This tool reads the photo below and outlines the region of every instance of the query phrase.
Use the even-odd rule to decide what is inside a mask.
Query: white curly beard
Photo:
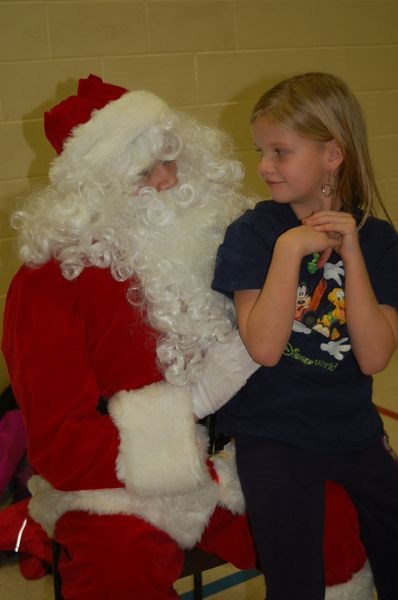
[[[211,342],[227,340],[234,323],[233,308],[230,301],[210,288],[217,248],[222,241],[226,226],[254,202],[241,195],[240,187],[243,171],[241,164],[229,157],[228,136],[219,131],[206,127],[187,117],[175,114],[169,123],[151,127],[118,155],[110,157],[108,168],[103,171],[83,157],[77,175],[70,169],[71,153],[65,152],[56,159],[50,172],[52,184],[32,196],[23,208],[13,214],[13,224],[19,231],[19,254],[23,262],[37,267],[55,257],[66,279],[75,279],[86,266],[109,268],[116,280],[138,278],[138,284],[132,284],[129,293],[129,301],[144,304],[151,326],[162,334],[158,347],[158,360],[167,380],[180,385],[195,381],[199,373],[202,356]],[[169,190],[158,193],[150,188],[139,189],[141,166],[153,164],[155,160],[170,160],[177,159],[179,185]]]
[[[171,383],[182,385],[196,380],[200,372],[202,356],[212,341],[226,341],[234,326],[234,314],[232,304],[228,299],[211,289],[211,285],[217,249],[222,241],[226,226],[249,205],[247,199],[230,191],[230,196],[225,198],[225,186],[219,186],[222,193],[217,195],[216,185],[206,190],[203,182],[191,180],[189,184],[182,183],[169,191],[157,193],[151,189],[144,189],[132,200],[139,215],[139,225],[134,235],[134,270],[139,280],[150,324],[163,335],[158,344],[158,358],[167,379]],[[136,287],[132,286],[130,297],[134,300]]]

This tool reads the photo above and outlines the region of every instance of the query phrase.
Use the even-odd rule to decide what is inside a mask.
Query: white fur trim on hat
[[[51,182],[64,192],[77,187],[87,178],[87,173],[96,173],[100,175],[115,167],[122,157],[128,157],[127,149],[143,131],[170,118],[173,113],[166,103],[162,99],[147,91],[133,91],[125,94],[118,99],[111,102],[101,109],[93,111],[92,115],[89,121],[74,128],[69,138],[65,141],[63,151],[53,162],[50,168],[49,175]]]
[[[182,494],[201,487],[209,480],[209,474],[205,464],[208,439],[203,426],[195,424],[189,387],[177,387],[164,381],[143,387],[138,390],[120,391],[111,398],[108,405],[110,415],[119,432],[120,443],[116,466],[117,477],[124,483],[129,492],[143,495],[158,496]]]

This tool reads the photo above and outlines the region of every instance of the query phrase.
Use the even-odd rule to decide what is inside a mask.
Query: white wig
[[[95,113],[88,122],[75,128],[62,153],[50,166],[50,186],[29,199],[24,209],[14,213],[13,223],[19,230],[20,258],[29,265],[38,266],[53,258],[59,261],[64,277],[75,279],[87,265],[109,268],[116,280],[132,279],[129,296],[131,302],[143,301],[150,324],[162,334],[158,344],[158,358],[167,380],[181,384],[195,380],[199,373],[202,356],[211,342],[227,340],[234,323],[232,303],[210,288],[217,247],[222,241],[226,226],[252,203],[241,194],[240,187],[243,171],[241,164],[230,157],[230,141],[227,135],[172,110],[158,97],[148,92],[128,92]],[[157,160],[177,160],[179,185],[165,192],[157,192],[151,188],[142,188],[143,175]]]

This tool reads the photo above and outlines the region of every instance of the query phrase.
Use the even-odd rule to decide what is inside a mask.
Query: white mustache
[[[188,208],[194,204],[196,200],[196,195],[194,186],[188,183],[183,183],[174,187],[169,190],[158,192],[153,188],[147,187],[142,188],[137,195],[131,199],[131,203],[138,212],[143,224],[150,227],[153,226],[166,227],[171,225],[176,219],[178,208]]]

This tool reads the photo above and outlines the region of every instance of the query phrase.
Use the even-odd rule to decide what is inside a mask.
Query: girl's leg
[[[323,553],[324,485],[317,475],[314,459],[317,456],[294,447],[260,437],[243,435],[236,440],[238,470],[246,502],[248,515],[262,568],[265,575],[268,600],[324,600],[325,590]]]
[[[69,512],[58,520],[56,530],[56,539],[61,545],[61,555],[59,561],[62,594],[65,600],[109,600],[113,598],[120,600],[144,599],[149,600],[167,600],[179,598],[172,586],[179,576],[183,565],[184,553],[169,536],[145,522],[133,516],[117,515],[92,515],[82,512]]]
[[[357,508],[362,540],[366,549],[372,569],[379,600],[398,600],[398,464],[384,444],[380,441],[376,446],[357,452],[344,453],[344,458],[339,466],[339,475],[341,483],[345,486]]]

